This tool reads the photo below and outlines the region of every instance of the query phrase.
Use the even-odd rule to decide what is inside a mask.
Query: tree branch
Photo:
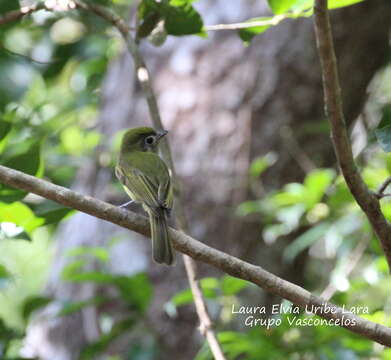
[[[391,269],[391,228],[381,211],[378,197],[368,189],[361,176],[356,166],[345,122],[342,105],[341,90],[338,76],[336,59],[332,37],[328,11],[327,6],[327,0],[315,0],[314,15],[316,38],[319,56],[322,69],[323,86],[326,108],[326,113],[331,126],[331,134],[335,151],[340,169],[351,192],[357,202],[366,215],[376,234],[380,241],[388,263],[389,269]]]
[[[343,265],[342,277],[347,278],[357,265],[369,244],[371,239],[371,235],[366,234],[362,238],[357,245],[351,252]],[[320,296],[327,300],[331,299],[338,290],[331,279],[329,283],[326,287],[322,292]]]
[[[382,197],[390,196],[391,194],[386,194],[384,193],[386,189],[391,182],[391,176],[387,178],[380,187],[379,189],[375,194],[375,196],[379,199],[384,198]]]
[[[204,31],[208,31],[235,30],[246,29],[253,27],[257,27],[277,25],[283,20],[293,17],[291,14],[283,14],[281,15],[277,15],[271,18],[257,21],[251,21],[238,23],[224,24],[208,25],[204,26]]]
[[[308,291],[269,272],[260,267],[241,260],[204,244],[177,230],[170,228],[169,232],[175,249],[190,256],[194,259],[204,262],[213,266],[232,276],[246,280],[275,295],[284,298],[301,307],[309,309],[313,306],[316,314],[325,319],[337,321],[341,326],[353,332],[387,346],[391,346],[391,329],[387,327],[359,317],[331,303],[326,302],[323,298],[313,295]],[[52,184],[46,181],[0,165],[0,183],[33,193],[96,217],[113,223],[146,236],[150,235],[148,219],[142,216],[88,196],[83,195],[60,186]]]
[[[238,23],[221,24],[209,25],[204,26],[203,30],[208,31],[236,30],[247,29],[255,27],[261,27],[266,26],[268,27],[277,25],[284,20],[289,19],[294,19],[300,17],[308,17],[312,15],[311,9],[309,10],[300,12],[292,13],[288,13],[276,15],[272,17],[261,19],[263,20],[253,20],[245,21]]]
[[[0,15],[0,26],[5,25],[11,22],[17,21],[25,16],[37,11],[44,9],[48,9],[44,3],[40,3],[30,6],[22,7],[21,9],[17,10],[11,11],[3,15]]]
[[[130,34],[131,28],[119,17],[100,6],[89,4],[77,0],[69,2],[69,10],[77,7],[96,14],[104,19],[117,28],[123,37],[132,56],[134,61],[137,75],[146,98],[154,127],[159,130],[163,129],[162,123],[157,103],[150,80],[148,70],[135,41]],[[196,265],[192,259],[184,255],[184,262],[191,290],[194,296],[197,313],[200,320],[200,327],[202,335],[204,335],[208,342],[215,359],[220,360],[225,360],[225,358],[213,329],[213,325],[208,312],[206,304],[204,300],[201,288],[196,276]],[[186,231],[188,227],[183,205],[180,199],[180,190],[168,141],[165,139],[161,145],[162,154],[171,169],[173,182],[174,195],[176,199],[176,216],[181,229]],[[0,26],[16,20],[41,9],[54,10],[43,4],[33,6],[24,8],[18,11],[13,11],[0,18]]]
[[[75,0],[76,5],[103,18],[117,28],[126,42],[129,51],[133,59],[137,76],[147,102],[152,122],[155,128],[159,130],[164,130],[156,98],[150,78],[149,72],[141,53],[135,40],[130,33],[130,29],[121,18],[109,12],[103,7]],[[213,355],[216,360],[226,360],[213,328],[213,324],[210,318],[200,285],[196,275],[196,264],[191,258],[184,255],[184,263],[188,279],[193,296],[198,317],[200,321],[200,327],[201,333],[206,339]],[[175,200],[175,216],[180,229],[188,233],[188,225],[183,204],[181,198],[181,194],[179,182],[176,173],[169,142],[166,137],[160,147],[164,159],[170,168]]]
[[[314,306],[316,314],[324,318],[339,321],[342,327],[387,346],[391,346],[391,329],[359,317],[313,295],[304,289],[286,281],[268,272],[262,268],[245,262],[206,245],[181,232],[170,228],[170,236],[176,249],[196,259],[212,265],[233,276],[249,281],[274,294],[282,297],[303,308]],[[331,121],[334,144],[341,169],[350,189],[370,221],[380,239],[390,265],[390,243],[389,226],[382,214],[376,196],[368,190],[355,166],[341,108],[339,84],[336,70],[335,57],[332,45],[326,0],[317,0],[315,12],[318,47],[322,61],[326,102]],[[102,201],[76,193],[70,190],[6,167],[0,165],[0,179],[2,183],[40,195],[46,198],[145,235],[149,236],[149,224],[146,218],[129,211],[123,210]],[[155,98],[147,95],[153,94],[147,70],[142,58],[137,57],[138,48],[133,39],[126,42],[135,60],[138,77],[146,94],[153,119],[160,118]],[[129,32],[130,28],[119,18],[99,7],[89,8],[79,0],[71,3],[93,12],[109,21],[118,28],[126,40],[130,37]],[[44,3],[8,13],[0,17],[0,26],[9,23],[41,9],[47,9]],[[167,144],[165,156],[172,165],[171,155]]]

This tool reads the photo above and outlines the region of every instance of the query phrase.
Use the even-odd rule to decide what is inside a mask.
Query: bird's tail
[[[167,221],[165,211],[157,214],[149,210],[150,225],[151,229],[152,249],[154,261],[158,263],[164,263],[168,265],[173,265],[175,258],[174,253],[168,233]]]

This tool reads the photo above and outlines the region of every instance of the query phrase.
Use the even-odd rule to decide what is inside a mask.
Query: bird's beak
[[[157,140],[159,140],[164,137],[164,136],[168,134],[168,131],[166,130],[161,130],[163,131],[159,131],[157,134]]]

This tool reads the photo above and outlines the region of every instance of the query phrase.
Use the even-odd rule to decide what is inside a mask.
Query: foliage
[[[109,142],[96,130],[99,101],[99,88],[108,64],[121,50],[121,42],[109,35],[109,26],[91,14],[75,11],[69,14],[48,12],[43,19],[27,17],[22,21],[2,27],[0,38],[0,94],[0,163],[32,175],[48,179],[63,186],[71,186],[77,169],[90,157],[99,163],[104,157],[106,166],[112,165],[112,153],[96,151],[101,144],[114,149],[118,139]],[[309,255],[305,288],[319,293],[330,281],[339,291],[332,300],[339,304],[369,305],[369,313],[365,317],[390,326],[389,314],[383,306],[389,301],[390,285],[386,264],[378,243],[343,180],[334,169],[318,168],[305,175],[303,181],[287,184],[281,189],[273,189],[254,200],[241,203],[235,215],[259,217],[262,240],[271,245],[289,237],[291,241],[282,253],[282,261],[293,262],[306,251]],[[18,356],[25,329],[37,310],[58,300],[40,294],[48,269],[51,253],[49,241],[60,223],[75,212],[52,202],[0,184],[0,356],[5,359]],[[277,326],[244,326],[245,316],[232,314],[232,304],[241,305],[256,289],[245,281],[226,276],[201,278],[202,290],[211,308],[215,310],[218,336],[229,359],[246,358],[250,359],[311,358],[356,359],[360,358],[391,359],[390,350],[379,350],[370,342],[338,327],[326,326],[302,327],[289,325],[288,314],[278,314],[273,318],[282,322]],[[150,280],[144,272],[128,276],[113,274],[108,271],[109,249],[97,247],[79,247],[70,253],[62,275],[64,281],[83,284],[88,282],[110,290],[80,301],[60,301],[57,317],[72,315],[92,306],[98,310],[102,336],[84,349],[81,359],[96,359],[114,342],[127,335],[132,337],[132,347],[124,358],[153,359],[159,351],[158,339],[143,321],[154,296]],[[139,40],[151,36],[161,22],[167,35],[176,36],[192,35],[207,36],[207,27],[197,9],[197,2],[190,0],[141,0],[137,10]],[[268,0],[271,15],[243,20],[238,34],[245,44],[285,19],[297,19],[311,16],[313,0]],[[377,152],[368,159],[362,156],[362,173],[370,188],[375,190],[388,175],[391,168],[391,155]],[[374,134],[384,151],[391,151],[391,91],[382,91],[383,104],[378,105],[381,120]],[[268,154],[255,158],[248,171],[252,186],[262,188],[262,175],[279,159]],[[188,288],[173,295],[165,305],[166,314],[174,319],[181,306],[192,306],[193,298]],[[347,276],[345,267],[348,257],[363,238],[369,237],[370,243],[353,274]],[[88,0],[121,15],[132,1],[124,0]],[[329,8],[334,9],[355,4],[363,0],[329,0]],[[18,8],[18,1],[0,1],[0,15]],[[110,312],[111,305],[120,303],[124,310],[120,320]],[[386,200],[381,203],[384,214],[391,220],[391,203]],[[198,360],[212,358],[205,344],[197,356]],[[152,340],[147,343],[139,342],[135,333]],[[307,319],[309,315],[300,313],[298,319]],[[367,147],[373,151],[374,145],[371,141]]]
[[[376,130],[375,131],[376,136],[380,146],[381,146],[384,151],[389,152],[391,151],[391,104],[387,104],[383,107],[382,112],[382,117],[380,122]]]

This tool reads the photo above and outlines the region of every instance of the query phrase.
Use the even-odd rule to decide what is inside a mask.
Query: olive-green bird
[[[128,130],[123,136],[118,163],[115,171],[117,177],[123,185],[125,190],[132,200],[141,204],[149,216],[151,232],[153,259],[158,263],[164,263],[170,266],[174,261],[174,254],[168,234],[167,221],[170,211],[172,207],[173,197],[170,174],[165,162],[161,159],[157,153],[157,147],[161,138],[167,134],[166,130],[160,132],[148,127],[139,127]]]

